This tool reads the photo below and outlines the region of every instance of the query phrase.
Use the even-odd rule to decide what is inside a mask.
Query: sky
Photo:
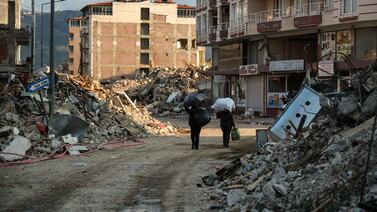
[[[111,0],[64,0],[66,1],[62,2],[55,3],[56,10],[78,10],[80,9],[87,4],[91,3],[100,2],[106,2]],[[196,0],[176,0],[176,3],[181,4],[195,5],[196,4]],[[31,8],[30,4],[31,0],[22,0],[23,6],[23,8],[30,10],[31,10]],[[49,2],[49,0],[35,0],[36,4],[36,8],[39,12],[42,3]],[[48,8],[48,6],[44,6],[44,10]]]

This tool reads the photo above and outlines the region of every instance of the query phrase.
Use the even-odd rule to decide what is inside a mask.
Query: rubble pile
[[[65,150],[72,154],[78,154],[98,148],[109,142],[132,142],[137,138],[153,135],[176,134],[176,129],[169,123],[163,123],[151,117],[144,107],[137,107],[125,93],[115,91],[105,88],[98,82],[82,77],[74,77],[59,73],[59,80],[56,85],[56,107],[58,116],[54,119],[46,119],[48,112],[48,96],[46,91],[32,93],[26,92],[24,80],[25,76],[17,76],[13,75],[12,79],[1,79],[0,88],[0,160],[11,161],[25,159],[25,154],[28,159],[45,157],[57,151],[61,152]],[[61,118],[67,118],[73,128],[79,128],[77,136],[72,134],[53,136],[51,134],[53,124],[58,125],[66,121]],[[66,144],[70,147],[63,148]],[[68,126],[62,130],[67,130]]]
[[[211,175],[203,177],[203,182],[209,186],[214,186],[212,190],[211,199],[215,201],[212,209],[231,211],[318,211],[330,210],[345,211],[361,210],[358,205],[366,169],[366,161],[369,150],[369,144],[373,133],[376,140],[377,132],[374,123],[377,109],[377,105],[371,102],[377,101],[373,96],[377,90],[377,85],[374,77],[377,72],[376,61],[369,69],[354,76],[353,81],[357,85],[356,89],[352,89],[340,97],[321,96],[321,102],[322,108],[308,128],[301,130],[298,135],[290,135],[284,140],[266,143],[258,154],[249,154],[235,161]],[[377,157],[376,153],[377,145],[374,141],[371,146],[372,150],[369,166],[363,202],[369,201],[377,198]],[[345,112],[351,105],[342,104],[351,97],[356,98],[358,106]],[[365,82],[368,82],[368,88],[365,87]]]
[[[154,68],[147,74],[143,73],[139,75],[133,80],[120,80],[110,85],[111,89],[118,92],[126,92],[131,99],[139,102],[146,106],[146,108],[156,114],[167,114],[170,112],[174,112],[178,113],[183,111],[182,106],[184,95],[198,90],[197,84],[199,80],[208,79],[208,78],[204,71],[200,68],[192,66],[188,66],[184,68]]]

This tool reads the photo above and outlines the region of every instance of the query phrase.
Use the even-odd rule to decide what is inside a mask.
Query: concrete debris
[[[69,154],[72,155],[80,155],[82,153],[89,151],[89,149],[87,147],[79,145],[73,145],[75,146],[70,146],[68,149]]]
[[[247,195],[246,194],[242,189],[234,189],[229,191],[227,197],[227,203],[228,207],[231,207],[246,200]]]
[[[70,145],[77,144],[78,142],[78,138],[76,137],[72,137],[72,136],[71,134],[67,134],[69,135],[62,136],[63,142],[66,144],[72,144]]]
[[[23,156],[28,149],[30,149],[31,145],[30,140],[22,136],[16,135],[15,135],[8,141],[9,143],[0,153],[0,157],[4,159],[6,161],[12,161],[16,160],[23,159]]]
[[[9,138],[18,135],[27,138],[31,145],[26,153],[22,147],[19,153],[25,154],[34,158],[45,157],[52,153],[62,153],[67,150],[72,154],[78,154],[84,151],[75,149],[78,144],[94,150],[106,143],[119,142],[129,142],[152,135],[174,135],[178,133],[177,129],[169,123],[163,123],[151,116],[150,111],[158,115],[182,112],[182,99],[186,93],[197,90],[196,81],[207,77],[200,68],[189,66],[181,69],[171,68],[167,69],[161,68],[152,69],[147,75],[143,74],[132,80],[120,80],[109,83],[103,83],[81,76],[72,76],[58,73],[56,88],[56,114],[49,120],[47,116],[49,112],[47,91],[43,89],[39,92],[31,93],[26,90],[28,83],[39,80],[40,76],[15,74],[11,81],[0,79],[0,91],[5,93],[0,94],[0,152],[9,147]],[[21,159],[22,157],[11,157]],[[167,101],[170,95],[169,104]]]
[[[377,108],[377,87],[374,83],[377,66],[377,61],[368,69],[354,75],[353,80],[354,87],[349,89],[347,93],[320,96],[321,109],[308,127],[302,128],[298,134],[285,137],[284,141],[280,140],[274,145],[269,147],[269,151],[264,151],[260,154],[250,154],[242,157],[240,166],[233,166],[233,162],[224,168],[227,172],[219,173],[202,179],[213,179],[213,193],[223,195],[215,200],[214,205],[222,205],[225,211],[235,208],[240,208],[247,204],[249,208],[260,211],[362,211],[358,206],[363,179],[365,175],[366,159],[369,149],[369,143],[373,133],[377,138],[377,130],[373,132],[372,128]],[[375,153],[377,146],[375,141],[372,145],[371,160],[366,182],[364,203],[377,198],[377,166]],[[235,186],[246,193],[246,202],[241,202],[229,204],[228,200],[223,193]]]
[[[193,66],[188,66],[184,68],[154,68],[147,74],[141,74],[133,80],[125,79],[127,80],[120,80],[108,86],[113,90],[119,92],[126,92],[130,99],[136,100],[143,105],[153,114],[166,114],[179,113],[184,112],[182,104],[184,98],[189,93],[198,91],[199,87],[198,83],[202,80],[211,80],[204,70]],[[167,110],[171,113],[166,113]],[[210,90],[203,90],[207,92]],[[118,101],[116,104],[119,105]]]

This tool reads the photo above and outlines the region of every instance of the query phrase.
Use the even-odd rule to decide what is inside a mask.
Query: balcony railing
[[[278,21],[282,19],[280,18],[292,16],[298,17],[309,16],[320,15],[325,11],[333,9],[332,4],[326,2],[324,3],[318,3],[304,4],[293,7],[288,7],[284,9],[278,9],[268,10],[248,15],[247,20],[250,23],[260,23],[274,21]]]
[[[206,43],[207,43],[207,39],[208,35],[207,33],[207,29],[200,29],[202,30],[197,30],[196,35],[197,33],[197,39],[196,37],[197,43],[198,45],[202,45]]]
[[[235,37],[240,36],[245,34],[246,24],[243,17],[239,17],[234,20],[233,19],[230,23],[229,29],[229,33],[231,37]]]
[[[293,13],[293,15],[297,17],[310,16],[320,15],[325,11],[331,10],[333,9],[332,4],[330,4],[327,2],[323,3],[319,3],[303,4],[294,8]]]

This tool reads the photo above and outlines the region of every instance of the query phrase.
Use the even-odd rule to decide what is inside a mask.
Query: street
[[[110,151],[102,150],[86,156],[51,160],[34,164],[9,167],[0,169],[0,185],[1,189],[0,198],[0,211],[141,211],[178,211],[206,211],[210,208],[209,196],[204,185],[202,185],[201,177],[215,172],[218,168],[243,155],[255,151],[255,128],[260,126],[253,124],[237,124],[240,129],[242,137],[241,141],[231,142],[229,150],[222,147],[222,135],[217,120],[214,120],[202,130],[199,150],[191,150],[191,143],[188,133],[167,137],[152,137],[144,139],[145,145],[133,147],[125,147]],[[174,126],[187,127],[186,120],[170,120]]]

